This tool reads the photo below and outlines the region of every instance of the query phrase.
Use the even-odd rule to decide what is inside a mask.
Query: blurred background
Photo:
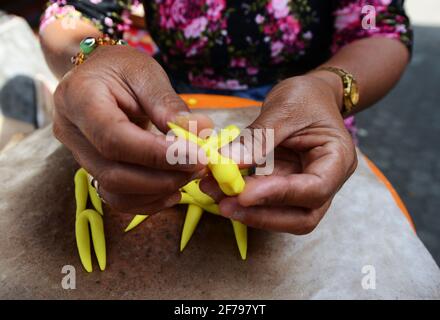
[[[403,78],[394,90],[384,99],[375,106],[357,116],[360,146],[362,150],[385,174],[402,198],[414,220],[418,234],[436,260],[440,265],[440,111],[440,50],[440,0],[405,0],[407,11],[412,20],[415,34],[415,42],[412,60]],[[40,16],[46,2],[41,0],[0,0],[0,10],[24,17],[36,33]],[[2,57],[0,64],[7,64],[8,60]],[[2,23],[2,18],[0,13],[0,28]]]
[[[414,220],[418,234],[436,260],[440,265],[440,109],[440,0],[406,0],[406,9],[413,23],[415,38],[414,50],[411,63],[401,81],[389,95],[375,106],[361,113],[357,118],[359,129],[360,149],[371,158],[387,177],[400,195]]]

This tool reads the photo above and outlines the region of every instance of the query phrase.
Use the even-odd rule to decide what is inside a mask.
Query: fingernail
[[[187,117],[191,114],[190,113],[189,111],[180,111],[179,113],[178,111],[176,118],[179,117]]]
[[[188,123],[191,119],[191,113],[186,111],[180,111],[176,116],[174,121],[175,123],[176,124],[181,127],[186,128],[188,127]]]

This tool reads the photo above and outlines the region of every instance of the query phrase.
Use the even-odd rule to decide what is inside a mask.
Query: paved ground
[[[358,124],[361,129],[360,145],[362,150],[380,167],[402,197],[414,219],[418,234],[440,265],[440,109],[440,25],[435,27],[415,26],[415,34],[416,42],[412,61],[404,77],[392,93],[373,108],[364,112],[358,116]]]

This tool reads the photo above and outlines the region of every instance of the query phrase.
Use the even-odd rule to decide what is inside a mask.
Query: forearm
[[[359,105],[355,108],[354,113],[358,112],[372,105],[386,95],[394,86],[400,78],[409,60],[409,51],[401,42],[391,39],[376,37],[373,37],[355,41],[342,48],[326,62],[320,67],[329,66],[340,68],[352,74],[357,81],[360,93]],[[328,82],[333,89],[338,105],[342,110],[343,98],[343,88],[341,78],[337,75],[327,71],[319,71],[313,70],[310,75],[318,77]]]
[[[79,44],[82,39],[88,36],[100,37],[101,33],[96,27],[89,23],[81,20],[69,21],[69,18],[63,18],[54,21],[45,27],[40,33],[40,39],[43,51],[47,62],[53,73],[59,78],[60,78],[71,69],[72,65],[69,59],[79,51]]]

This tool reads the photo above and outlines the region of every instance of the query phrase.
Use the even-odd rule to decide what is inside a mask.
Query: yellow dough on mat
[[[106,252],[104,231],[102,202],[97,191],[91,184],[91,176],[81,167],[75,174],[76,224],[75,222],[76,239],[79,255],[82,263],[87,272],[92,272],[90,233],[100,269],[104,270],[106,266]],[[241,133],[238,127],[231,125],[220,131],[220,135],[212,135],[205,140],[172,123],[167,123],[176,136],[195,143],[205,152],[208,159],[208,167],[223,192],[229,196],[237,195],[243,191],[245,184],[243,177],[249,172],[245,169],[241,170],[233,160],[221,155],[219,149],[232,141]],[[188,205],[180,243],[180,251],[183,251],[191,238],[202,216],[204,211],[220,216],[219,206],[210,196],[201,191],[199,185],[201,179],[196,179],[181,188],[181,199],[178,203]],[[231,220],[238,248],[242,259],[246,260],[247,250],[247,227],[238,221]],[[144,214],[135,216],[126,228],[125,232],[130,231],[147,219],[148,215]],[[88,198],[95,209],[87,209]]]
[[[76,212],[75,231],[77,246],[81,262],[87,272],[93,272],[92,264],[90,242],[90,234],[91,232],[94,250],[100,269],[104,270],[106,266],[106,255],[105,236],[104,232],[102,203],[95,188],[91,185],[88,173],[81,167],[76,173],[74,178],[75,186]],[[94,209],[87,209],[88,196],[89,196]]]
[[[239,194],[244,188],[245,184],[243,177],[249,173],[247,169],[240,170],[234,161],[221,155],[218,150],[225,145],[229,143],[239,136],[240,132],[238,127],[231,125],[220,131],[220,135],[212,135],[205,140],[186,130],[172,123],[167,123],[176,136],[195,143],[204,150],[208,158],[208,166],[222,191],[227,195],[231,196]],[[179,203],[188,205],[188,207],[182,232],[180,247],[180,251],[183,251],[191,238],[199,222],[204,210],[213,214],[220,215],[219,207],[211,197],[200,190],[199,185],[200,179],[196,179],[181,188],[181,198]],[[231,220],[238,248],[242,259],[245,260],[247,255],[247,227],[240,222]],[[129,231],[141,223],[147,216],[137,215],[130,223],[124,231]]]

